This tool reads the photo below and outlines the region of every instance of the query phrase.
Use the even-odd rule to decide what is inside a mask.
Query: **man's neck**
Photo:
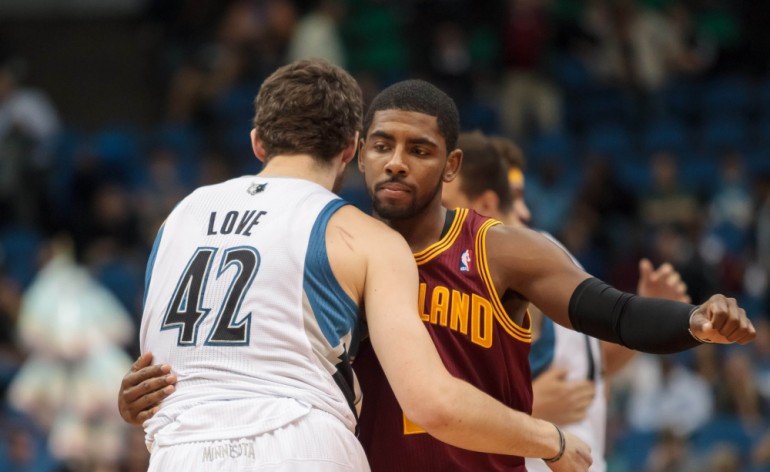
[[[337,175],[336,171],[337,167],[332,161],[327,165],[323,165],[311,156],[303,154],[296,155],[280,155],[272,157],[265,165],[263,169],[258,175],[262,176],[277,177],[288,177],[302,179],[314,182],[332,191]]]
[[[421,251],[440,240],[445,221],[447,210],[437,202],[425,208],[421,213],[410,218],[387,220],[382,220],[402,235],[409,245],[412,252],[416,253]]]

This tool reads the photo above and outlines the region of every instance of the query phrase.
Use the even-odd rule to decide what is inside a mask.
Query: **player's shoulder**
[[[240,177],[237,177],[221,182],[200,186],[193,190],[180,200],[172,211],[170,215],[183,211],[187,208],[194,206],[200,201],[209,201],[213,198],[224,193],[234,185],[238,185],[244,179],[244,175]]]
[[[566,252],[561,245],[555,244],[553,238],[547,236],[541,232],[524,226],[495,225],[488,230],[486,238],[486,250],[490,260],[498,259],[498,255],[509,264],[519,265],[519,263],[527,263],[535,259],[550,259],[554,257],[561,258]]]
[[[352,245],[362,245],[368,248],[376,245],[406,244],[402,236],[394,230],[381,221],[365,213],[356,207],[350,204],[342,207],[333,215],[329,222],[331,228],[349,236]]]
[[[547,238],[540,232],[524,226],[512,226],[503,224],[499,224],[489,228],[487,235],[488,247],[504,246],[513,245],[520,246],[523,244],[541,244],[546,242]]]

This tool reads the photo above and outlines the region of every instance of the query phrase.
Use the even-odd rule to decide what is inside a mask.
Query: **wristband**
[[[691,336],[700,343],[711,344],[714,342],[708,339],[704,339],[700,338],[694,334],[690,328],[688,328],[688,330]],[[700,304],[692,309],[689,319],[690,321],[689,325],[691,326],[691,322],[692,318],[697,310],[698,309],[700,308]]]
[[[561,429],[557,425],[552,423],[556,429],[559,435],[560,446],[559,447],[559,451],[554,457],[550,458],[543,458],[542,460],[547,463],[554,463],[561,459],[565,451],[566,447],[566,440],[564,435]]]

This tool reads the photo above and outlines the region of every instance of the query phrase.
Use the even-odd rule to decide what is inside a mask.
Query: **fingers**
[[[130,373],[125,376],[121,384],[121,391],[126,397],[127,401],[133,402],[140,396],[162,389],[168,385],[176,383],[176,376],[170,373],[171,367],[167,364],[145,367],[136,372]]]
[[[543,375],[548,375],[556,379],[565,380],[568,373],[568,369],[557,367],[551,368],[544,372]]]
[[[562,397],[562,401],[560,403],[565,420],[565,423],[569,423],[583,420],[587,416],[587,411],[594,399],[596,391],[594,383],[589,381],[578,381],[570,383],[570,389],[568,394]]]
[[[142,422],[156,412],[161,401],[175,391],[175,385],[168,385],[162,389],[157,390],[142,396],[133,402],[129,404],[129,410],[132,416],[139,418],[143,413],[146,413],[146,417],[142,421]],[[150,410],[156,410],[151,412]]]
[[[714,295],[695,312],[691,319],[691,329],[696,336],[702,340],[724,344],[737,342],[741,344],[745,344],[752,341],[756,335],[756,330],[743,309],[738,306],[737,301],[733,298],[728,298],[721,295]]]
[[[669,263],[664,263],[655,270],[648,259],[643,259],[639,261],[640,277],[637,289],[640,296],[670,299],[689,303],[690,299],[687,293],[687,286],[682,280],[678,271]]]
[[[640,278],[643,279],[648,278],[653,271],[653,266],[650,260],[646,258],[642,258],[639,262],[639,266]]]
[[[159,410],[158,406],[161,401],[173,393],[175,389],[176,376],[172,374],[167,374],[162,377],[149,379],[144,381],[138,385],[127,387],[122,384],[118,400],[118,408],[122,418],[130,424],[140,425]],[[126,382],[127,375],[124,379],[124,385]]]
[[[132,364],[130,372],[135,372],[141,370],[141,369],[150,365],[152,361],[153,356],[151,352],[145,352],[138,357],[136,361]]]
[[[665,277],[666,282],[669,286],[676,287],[677,291],[679,289],[679,285],[682,283],[681,278],[679,273],[674,271],[667,274],[665,274],[666,279]]]
[[[678,277],[678,273],[676,272],[671,264],[666,262],[662,264],[659,268],[652,273],[650,277],[651,282],[667,281],[667,279],[673,275],[677,275],[675,276]]]

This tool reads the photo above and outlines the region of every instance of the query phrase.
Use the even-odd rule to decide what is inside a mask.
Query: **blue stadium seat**
[[[498,109],[493,105],[478,101],[471,101],[468,103],[461,105],[460,110],[461,123],[464,130],[473,130],[477,129],[488,135],[501,134]]]
[[[105,180],[116,181],[130,188],[140,183],[145,171],[145,163],[142,148],[142,135],[138,129],[129,125],[112,125],[104,128],[92,137],[93,150],[99,159],[101,173]]]
[[[736,150],[745,150],[749,143],[749,129],[748,125],[744,119],[736,117],[718,116],[714,116],[704,120],[700,132],[700,142],[706,152],[710,154],[716,154],[733,149]]]
[[[664,119],[654,120],[643,129],[641,136],[643,149],[648,153],[652,153],[665,150],[680,153],[684,151],[691,146],[688,127],[681,121],[677,119],[670,118]]]
[[[629,190],[636,195],[640,195],[648,189],[650,180],[649,164],[637,159],[622,159],[617,162],[616,169],[616,173],[619,180],[623,187]]]
[[[751,111],[752,107],[752,94],[751,85],[745,78],[738,76],[728,76],[712,79],[704,84],[701,107],[701,113],[704,119],[714,116],[728,117],[746,118]]]
[[[683,79],[673,80],[665,85],[661,92],[665,110],[668,114],[689,122],[696,119],[700,112],[701,100],[698,99],[702,94],[702,84],[698,81]]]
[[[200,177],[200,162],[202,153],[201,132],[192,125],[181,123],[165,123],[153,132],[152,143],[153,147],[166,149],[173,153],[177,159],[178,173],[184,184],[191,188],[195,187]]]
[[[43,243],[43,236],[35,229],[16,226],[4,229],[0,234],[0,268],[23,288],[28,287],[37,273],[37,268],[36,264],[38,252]]]
[[[710,449],[720,444],[725,443],[734,446],[744,458],[749,454],[754,439],[755,433],[747,431],[737,416],[729,415],[721,415],[715,417],[697,431],[693,436],[692,441],[693,447],[696,453],[703,454],[707,453]]]
[[[116,258],[104,264],[97,269],[95,273],[95,278],[116,296],[130,313],[136,313],[140,307],[138,303],[143,292],[142,282],[144,277],[143,268],[132,262]]]
[[[679,155],[679,179],[685,187],[696,188],[704,190],[712,189],[719,176],[719,161],[716,155],[709,152],[702,152],[690,150]]]
[[[574,118],[577,125],[584,128],[590,126],[620,123],[626,124],[630,123],[636,112],[632,97],[628,95],[626,91],[618,87],[592,85],[580,91],[571,99],[575,101]]]
[[[657,442],[658,436],[657,432],[640,431],[633,429],[629,429],[625,433],[615,444],[615,452],[622,457],[629,472],[634,472],[643,470],[648,459],[650,453]]]
[[[761,174],[770,175],[770,149],[764,145],[748,149],[745,154],[745,161],[748,175],[756,175]]]
[[[563,132],[555,131],[536,135],[522,146],[526,152],[527,159],[532,164],[549,159],[558,159],[567,161],[573,158],[576,152],[575,145],[570,136]]]
[[[586,151],[619,160],[625,160],[634,154],[634,146],[632,137],[628,130],[625,126],[618,124],[606,124],[608,125],[597,126],[588,130],[586,136]]]
[[[560,87],[568,92],[580,91],[589,86],[592,80],[590,73],[584,63],[578,57],[565,53],[555,55],[550,62],[550,71],[552,76]]]

